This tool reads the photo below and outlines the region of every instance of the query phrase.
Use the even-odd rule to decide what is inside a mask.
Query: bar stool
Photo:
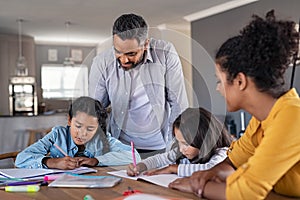
[[[43,128],[39,129],[28,129],[25,131],[29,132],[29,136],[27,146],[29,146],[35,142],[37,141],[37,136],[39,136],[39,138],[43,137],[45,135],[50,132],[52,128]]]

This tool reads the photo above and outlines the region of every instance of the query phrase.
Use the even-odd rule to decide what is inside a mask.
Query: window
[[[83,65],[68,66],[48,64],[44,64],[41,68],[41,75],[42,93],[43,97],[48,99],[52,98],[59,99],[67,99],[76,98],[80,96],[88,96],[88,70],[87,66]]]

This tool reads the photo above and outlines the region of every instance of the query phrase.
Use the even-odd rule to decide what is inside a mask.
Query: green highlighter
[[[38,185],[28,185],[24,186],[5,186],[4,188],[6,192],[26,192],[30,193],[37,192],[40,190],[40,186]]]

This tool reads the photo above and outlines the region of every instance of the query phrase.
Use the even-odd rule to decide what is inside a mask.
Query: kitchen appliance
[[[29,115],[27,116],[33,115],[37,115],[38,113],[38,107],[36,91],[36,86],[35,77],[27,76],[14,76],[16,77],[11,77],[9,81],[9,105],[10,115]]]

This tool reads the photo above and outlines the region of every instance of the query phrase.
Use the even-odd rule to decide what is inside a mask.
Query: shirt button
[[[121,113],[122,114],[124,114],[123,110]]]

